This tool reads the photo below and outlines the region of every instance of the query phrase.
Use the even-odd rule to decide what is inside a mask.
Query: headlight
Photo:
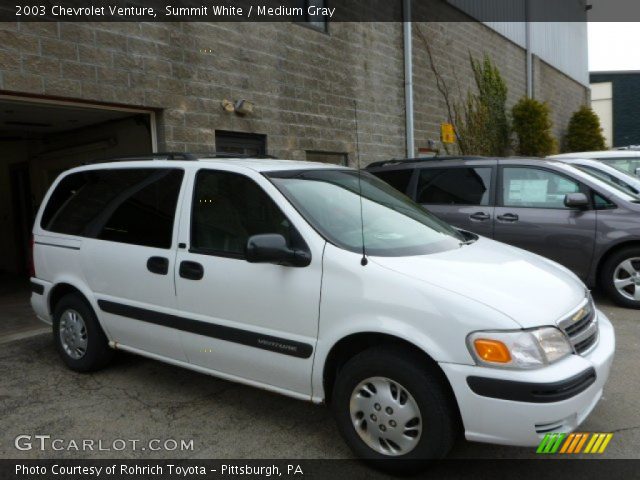
[[[544,327],[533,330],[474,332],[469,335],[467,340],[469,349],[478,364],[487,366],[520,369],[530,369],[544,366],[559,360],[572,353],[571,346],[563,333],[555,327]]]

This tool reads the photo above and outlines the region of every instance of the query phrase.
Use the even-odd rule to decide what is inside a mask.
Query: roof
[[[606,151],[577,152],[554,155],[547,157],[549,159],[577,158],[590,159],[622,158],[636,158],[640,157],[640,151],[632,150],[610,150]]]

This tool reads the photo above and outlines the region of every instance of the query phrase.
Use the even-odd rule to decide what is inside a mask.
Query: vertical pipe
[[[530,17],[530,0],[524,0],[525,12],[525,33],[526,63],[526,93],[527,97],[532,98],[534,97],[533,86],[533,72],[532,43],[532,37]]]
[[[411,10],[411,0],[403,0],[403,28],[404,50],[405,108],[406,149],[406,153],[407,157],[411,158],[415,156],[414,134],[414,115],[413,92],[413,73],[412,50],[412,33]]]

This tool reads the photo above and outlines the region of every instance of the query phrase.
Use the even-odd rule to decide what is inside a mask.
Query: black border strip
[[[547,403],[556,402],[568,399],[584,391],[596,381],[596,372],[592,367],[583,372],[561,381],[545,383],[524,382],[473,376],[467,377],[467,383],[473,392],[482,396],[506,400],[535,403]]]
[[[65,245],[56,244],[48,243],[37,241],[33,242],[38,245],[52,246],[55,247],[64,248],[74,250],[80,250],[80,247],[71,246]]]
[[[31,292],[35,293],[39,295],[43,295],[44,291],[44,286],[33,281],[30,281],[30,286]]]
[[[253,347],[300,358],[310,358],[314,348],[309,344],[267,335],[260,334],[240,329],[215,324],[131,306],[105,300],[98,300],[99,308],[105,312],[179,330]]]

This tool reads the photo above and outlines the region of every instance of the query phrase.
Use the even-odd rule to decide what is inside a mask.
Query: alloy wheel
[[[623,260],[614,270],[613,279],[614,285],[618,292],[625,298],[634,301],[640,301],[640,257],[634,257]]]

